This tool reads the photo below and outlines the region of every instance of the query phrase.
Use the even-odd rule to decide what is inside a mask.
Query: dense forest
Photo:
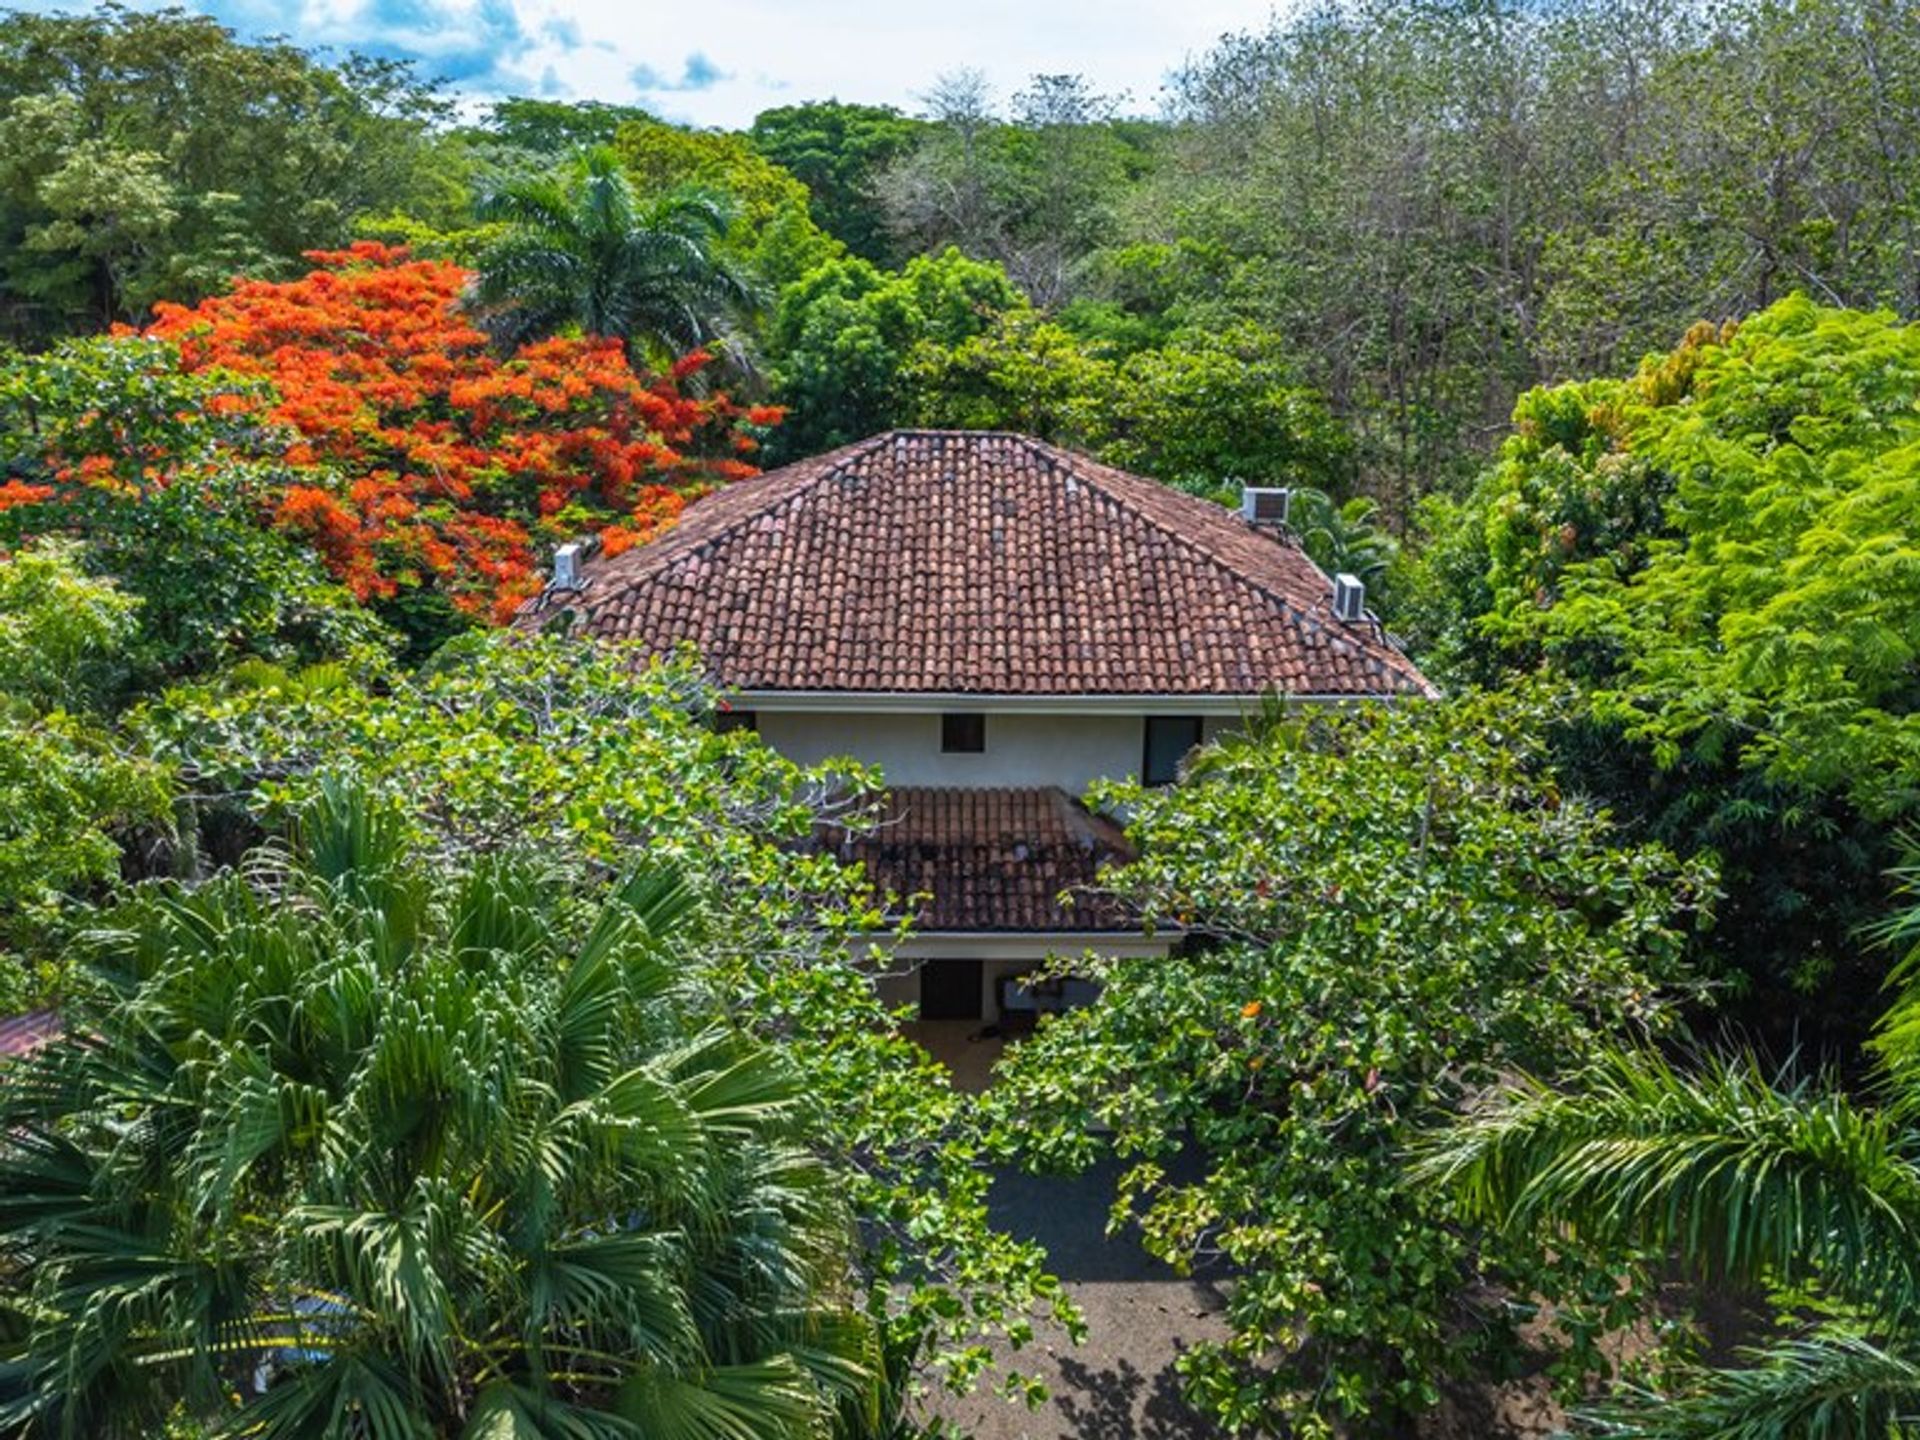
[[[474,107],[410,64],[247,41],[188,12],[0,13],[0,1017],[52,1009],[68,1035],[0,1073],[0,1435],[933,1437],[926,1388],[1036,1385],[993,1355],[1082,1323],[1042,1252],[990,1223],[990,1170],[1124,1160],[1115,1220],[1175,1264],[1231,1263],[1230,1340],[1182,1357],[1187,1400],[1230,1433],[1402,1436],[1465,1391],[1545,1373],[1587,1433],[1663,1437],[1908,1435],[1920,1397],[1920,1167],[1914,1137],[1920,962],[1920,9],[1894,0],[1338,0],[1300,8],[1186,61],[1152,116],[1077,74],[1041,74],[1004,96],[973,72],[929,73],[918,112],[827,99],[766,111],[741,132],[682,128],[632,106],[519,98]],[[955,1095],[851,964],[898,919],[805,837],[824,815],[857,823],[877,781],[855,764],[802,770],[726,726],[695,659],[655,667],[502,631],[566,540],[643,544],[716,486],[894,426],[1029,432],[1228,505],[1245,485],[1290,486],[1294,533],[1323,568],[1351,572],[1445,699],[1303,720],[1276,703],[1162,789],[1107,787],[1140,853],[1110,884],[1149,917],[1210,938],[1163,967],[1114,969],[1099,1002],[1041,1028],[984,1098]]]

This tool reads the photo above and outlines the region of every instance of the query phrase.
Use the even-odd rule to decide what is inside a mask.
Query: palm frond
[[[475,1397],[466,1427],[461,1432],[461,1440],[646,1440],[649,1431],[620,1416],[603,1411],[590,1410],[511,1382],[497,1381],[483,1388]]]
[[[1796,1339],[1744,1354],[1745,1367],[1705,1372],[1697,1386],[1677,1396],[1632,1391],[1585,1415],[1596,1433],[1620,1440],[1869,1440],[1910,1433],[1920,1410],[1920,1368],[1910,1356],[1891,1353],[1862,1338],[1840,1335]]]
[[[497,196],[488,213],[511,226],[481,259],[475,293],[483,322],[499,342],[516,345],[576,323],[588,334],[685,351],[697,347],[718,331],[730,313],[753,308],[763,300],[750,281],[728,261],[721,246],[735,215],[732,203],[712,192],[689,187],[641,202],[616,153],[603,147],[584,154],[565,184],[550,182]]]
[[[216,1434],[227,1440],[315,1440],[322,1436],[352,1436],[372,1440],[431,1440],[433,1429],[430,1413],[419,1402],[418,1389],[406,1372],[373,1356],[351,1353],[290,1365],[265,1392],[238,1411]]]
[[[491,223],[503,223],[540,231],[557,239],[578,237],[578,226],[571,195],[565,186],[552,178],[540,178],[506,186],[482,198],[477,208],[479,219]]]
[[[1453,1191],[1467,1212],[1495,1223],[1547,1232],[1568,1230],[1602,1243],[1643,1245],[1671,1252],[1697,1272],[1736,1280],[1820,1280],[1861,1304],[1909,1310],[1920,1304],[1920,1181],[1905,1132],[1889,1113],[1858,1107],[1836,1088],[1769,1078],[1753,1059],[1711,1059],[1695,1074],[1682,1073],[1653,1051],[1612,1054],[1561,1092],[1530,1081],[1514,1084],[1429,1145],[1420,1169]]]
[[[178,1410],[218,1435],[404,1437],[447,1435],[754,1437],[824,1434],[837,1408],[868,1409],[872,1337],[844,1297],[849,1214],[802,1131],[807,1105],[787,1067],[734,1030],[697,1028],[671,962],[702,935],[701,900],[676,871],[640,868],[596,909],[528,862],[492,857],[448,877],[414,853],[411,828],[360,788],[340,781],[299,814],[296,842],[197,888],[171,882],[144,887],[91,942],[119,977],[62,1037],[13,1066],[0,1090],[0,1252],[10,1287],[0,1306],[0,1433],[156,1434]]]
[[[638,1421],[644,1417],[661,1434],[693,1440],[794,1440],[811,1435],[826,1424],[831,1410],[797,1363],[784,1357],[748,1365],[716,1366],[692,1378],[653,1368],[644,1370],[625,1385],[615,1407],[618,1412]]]

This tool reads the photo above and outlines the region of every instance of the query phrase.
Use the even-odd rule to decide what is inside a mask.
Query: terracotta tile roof
[[[875,888],[896,893],[903,904],[922,896],[913,913],[921,930],[1013,932],[1082,931],[1123,932],[1140,928],[1115,901],[1089,891],[1101,867],[1133,858],[1120,829],[1111,821],[1090,811],[1058,788],[898,788],[889,791],[875,829],[851,832],[831,824],[821,826],[817,840],[847,861],[863,863]],[[1061,904],[1061,892],[1076,892],[1072,906]]]
[[[655,543],[586,564],[582,591],[551,592],[526,606],[520,623],[533,627],[568,609],[581,633],[666,649],[694,642],[721,683],[738,689],[1044,695],[1198,695],[1426,693],[1428,683],[1372,622],[1344,624],[1332,615],[1330,581],[1296,545],[1215,505],[1029,438],[999,432],[892,432],[730,486],[690,507],[678,525]]]

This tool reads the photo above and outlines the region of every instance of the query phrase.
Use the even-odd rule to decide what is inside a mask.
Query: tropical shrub
[[[1691,913],[1710,898],[1710,873],[1654,847],[1623,845],[1602,811],[1558,789],[1536,734],[1540,716],[1485,698],[1267,719],[1191,759],[1185,783],[1160,789],[1096,786],[1097,798],[1126,812],[1139,858],[1106,878],[1156,929],[1178,929],[1182,947],[1169,959],[1072,961],[1104,984],[1097,1002],[1054,1018],[1004,1060],[995,1104],[1004,1141],[1033,1164],[1078,1166],[1109,1150],[1125,1160],[1112,1223],[1137,1228],[1149,1249],[1185,1270],[1216,1259],[1231,1267],[1227,1341],[1191,1348],[1179,1360],[1191,1400],[1229,1430],[1303,1435],[1404,1434],[1452,1378],[1497,1372],[1515,1356],[1514,1313],[1502,1297],[1553,1296],[1559,1318],[1541,1336],[1571,1374],[1601,1364],[1594,1338],[1633,1307],[1580,1246],[1502,1245],[1409,1176],[1404,1149],[1418,1127],[1454,1112],[1510,1066],[1575,1064],[1613,1036],[1661,1033],[1685,987],[1680,957]]]
[[[856,1431],[879,1414],[878,1348],[850,1280],[851,1218],[831,1173],[809,1149],[815,1113],[799,1077],[773,1052],[690,1008],[678,973],[702,921],[696,901],[668,869],[639,869],[584,906],[530,859],[492,856],[456,877],[437,874],[410,841],[407,817],[352,788],[328,782],[302,811],[293,841],[195,889],[168,884],[140,890],[110,916],[93,953],[103,988],[66,1011],[67,1035],[14,1067],[0,1092],[0,1267],[6,1268],[0,1425],[17,1434],[150,1435],[181,1413],[218,1433],[294,1435],[816,1437],[844,1415]]]
[[[60,979],[51,968],[64,915],[73,899],[118,876],[121,858],[120,833],[137,825],[161,825],[167,817],[172,790],[164,767],[127,753],[93,708],[117,690],[136,629],[137,602],[104,582],[85,576],[71,546],[47,545],[0,556],[0,1017],[15,1015]]]
[[[858,824],[874,778],[850,764],[803,772],[745,733],[717,734],[711,722],[719,699],[692,659],[653,665],[622,649],[552,637],[473,635],[451,643],[422,675],[365,685],[338,666],[293,673],[247,666],[219,686],[172,692],[146,709],[137,722],[150,750],[180,766],[201,801],[199,842],[208,858],[229,854],[235,829],[281,826],[313,797],[325,770],[350,764],[372,790],[405,805],[436,852],[462,861],[507,850],[532,850],[589,896],[639,862],[672,866],[704,899],[710,917],[701,946],[678,962],[704,1013],[725,1015],[790,1058],[827,1118],[819,1138],[862,1225],[856,1264],[898,1390],[924,1370],[934,1381],[969,1386],[989,1367],[985,1336],[1028,1338],[1049,1318],[1074,1331],[1079,1319],[1034,1246],[1014,1242],[988,1223],[986,1149],[970,1107],[924,1050],[904,1038],[873,987],[871,944],[889,938],[885,913],[860,876],[806,843],[822,814]]]

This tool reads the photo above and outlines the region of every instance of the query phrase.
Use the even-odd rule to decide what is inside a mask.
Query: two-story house
[[[1358,582],[1320,572],[1284,527],[1285,492],[1250,492],[1241,515],[1039,441],[1004,432],[891,432],[730,486],[690,507],[677,527],[655,542],[607,559],[564,553],[553,583],[522,621],[538,626],[567,611],[574,632],[667,651],[691,641],[732,696],[729,723],[755,726],[765,741],[799,763],[845,754],[881,767],[890,786],[885,823],[871,833],[823,837],[890,891],[926,898],[895,989],[926,1020],[1022,1022],[1038,1007],[1072,1002],[1071,986],[1039,996],[1011,982],[1050,953],[1157,955],[1169,946],[1092,889],[1099,868],[1127,855],[1121,828],[1078,800],[1092,779],[1136,774],[1153,784],[1172,780],[1187,751],[1277,693],[1299,705],[1430,694],[1430,686],[1366,611]]]

